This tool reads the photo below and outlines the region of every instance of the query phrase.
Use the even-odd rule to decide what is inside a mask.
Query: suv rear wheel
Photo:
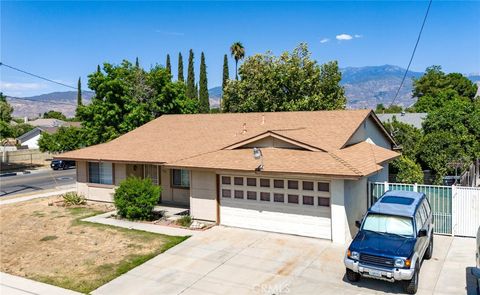
[[[406,293],[410,294],[414,294],[417,292],[418,288],[419,275],[420,269],[420,265],[419,261],[417,261],[415,266],[415,270],[413,276],[411,280],[405,281],[404,289]]]
[[[346,270],[346,274],[348,281],[352,282],[356,282],[359,281],[360,277],[360,274],[353,271],[347,268]]]
[[[431,258],[433,254],[433,248],[434,244],[433,239],[433,235],[432,233],[428,247],[424,255],[424,259],[428,259],[427,260]]]

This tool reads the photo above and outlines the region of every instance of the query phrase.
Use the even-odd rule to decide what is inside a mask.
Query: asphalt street
[[[52,170],[44,170],[28,174],[0,177],[0,198],[10,196],[55,188],[59,186],[70,185],[75,184],[76,173],[76,169],[70,169],[68,170],[60,170],[56,171]]]

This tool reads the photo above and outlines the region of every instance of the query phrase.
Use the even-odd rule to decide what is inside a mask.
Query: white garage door
[[[331,223],[329,183],[309,180],[287,179],[222,175],[220,191],[221,196],[220,223],[224,225],[238,227],[299,235],[327,239],[331,239]]]

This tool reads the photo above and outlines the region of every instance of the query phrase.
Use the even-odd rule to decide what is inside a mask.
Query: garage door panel
[[[317,217],[305,215],[286,213],[274,212],[262,210],[262,211],[247,209],[221,206],[221,222],[223,225],[246,228],[291,234],[327,239],[331,239],[331,225],[330,218],[324,217]]]
[[[251,229],[299,235],[327,239],[331,239],[331,212],[328,199],[330,197],[329,184],[324,181],[306,181],[299,179],[288,179],[234,175],[230,176],[221,176],[220,199],[220,223],[224,225]],[[291,200],[298,201],[298,203],[289,203],[289,196],[296,196]],[[275,200],[283,200],[283,202],[275,202]],[[274,197],[280,195],[281,199]],[[247,193],[253,191],[253,195]],[[264,200],[265,193],[267,197]]]

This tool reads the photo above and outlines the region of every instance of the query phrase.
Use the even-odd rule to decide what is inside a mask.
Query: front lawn
[[[183,241],[187,237],[176,237],[85,222],[80,219],[113,210],[112,205],[97,203],[91,203],[81,208],[67,208],[47,205],[57,198],[51,198],[0,206],[0,271],[59,286],[81,292],[88,293],[102,285]]]

